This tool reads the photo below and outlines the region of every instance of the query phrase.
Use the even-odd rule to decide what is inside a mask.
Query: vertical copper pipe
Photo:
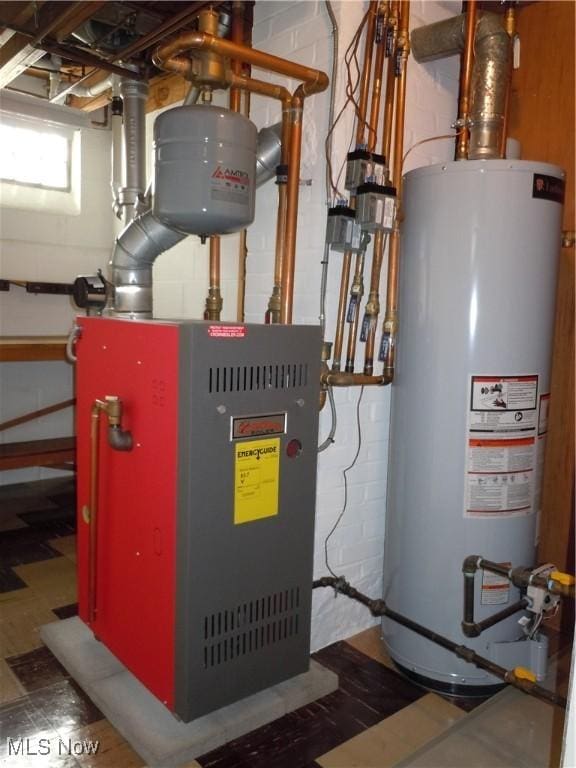
[[[379,119],[382,84],[386,46],[385,36],[377,45],[374,67],[369,125],[370,127],[368,139],[368,151],[373,152],[376,150],[377,137],[376,127]],[[384,19],[383,27],[386,31],[388,19],[389,3],[380,2],[378,9],[378,16],[382,15]]]
[[[512,62],[506,92],[506,98],[504,116],[501,138],[500,151],[500,157],[503,158],[506,156],[506,144],[508,131],[511,93],[512,87],[513,52],[511,58]],[[515,8],[511,6],[507,8],[505,16],[505,28],[510,38],[510,45],[512,49],[514,45],[514,39],[516,32],[516,27]]]
[[[365,251],[361,251],[356,254],[355,271],[350,294],[350,300],[354,295],[355,299],[353,310],[352,319],[349,325],[349,330],[345,371],[352,373],[354,370],[354,365],[357,341],[360,307],[361,302],[364,292],[363,276],[365,264]]]
[[[358,114],[356,132],[356,145],[364,144],[366,118],[368,103],[371,69],[372,58],[376,26],[378,0],[370,0],[363,64],[361,76],[360,89],[358,104]]]
[[[390,163],[390,157],[392,142],[392,136],[394,109],[395,90],[396,82],[395,63],[399,17],[399,0],[393,0],[391,4],[391,10],[389,22],[393,32],[393,42],[392,51],[388,61],[387,69],[386,90],[383,121],[384,123],[382,145],[382,151],[387,163]]]
[[[206,300],[205,319],[215,321],[220,320],[223,302],[221,294],[221,260],[220,235],[212,235],[209,239],[209,287],[208,296]]]
[[[367,375],[372,375],[373,371],[374,351],[375,346],[376,326],[380,312],[380,300],[379,296],[381,272],[382,268],[384,252],[384,243],[385,239],[382,231],[377,231],[374,238],[373,252],[369,294],[365,310],[365,317],[364,321],[367,325],[366,332],[365,349],[364,372]]]
[[[456,139],[456,147],[455,160],[464,160],[468,158],[469,130],[467,125],[471,104],[470,100],[472,71],[474,59],[474,41],[476,25],[476,0],[468,0],[466,7],[466,26],[465,45],[461,60],[460,83],[460,91],[458,117],[459,133]]]
[[[358,108],[356,132],[356,145],[362,145],[365,139],[366,119],[370,86],[371,69],[375,35],[378,4],[375,0],[371,0],[366,28],[366,37],[358,103]],[[352,252],[345,252],[343,260],[341,278],[340,298],[338,312],[333,357],[333,370],[340,370],[344,332],[346,320],[347,299]],[[355,349],[355,333],[357,329],[357,315],[356,323],[352,323],[349,332],[349,339],[347,355],[347,367],[350,355],[351,337],[354,331],[354,340],[352,344]],[[364,259],[357,253],[355,265],[355,280],[359,280],[358,270],[360,266],[363,270]],[[355,208],[355,197],[350,198],[350,207]],[[371,136],[375,133],[375,125],[368,130]],[[356,306],[356,316],[360,307]]]
[[[235,43],[243,44],[244,40],[244,20],[243,3],[236,0],[232,4],[231,40]],[[229,109],[235,112],[240,112],[241,94],[240,90],[232,86],[230,90],[229,99]],[[236,75],[240,76],[242,72],[242,62],[237,59],[233,59],[231,63],[232,72]]]
[[[287,223],[287,184],[282,178],[277,181],[278,193],[278,200],[275,247],[274,278],[272,293],[269,300],[266,316],[266,321],[272,324],[280,323],[281,313],[282,273],[285,250],[285,235]],[[291,113],[290,104],[283,101],[281,143],[281,165],[286,166],[288,161],[291,124]]]
[[[374,354],[377,322],[380,312],[380,283],[384,252],[385,239],[382,231],[375,233],[374,241],[369,293],[366,304],[364,322],[367,326],[365,332],[364,375],[371,376],[373,372]],[[381,146],[381,153],[389,163],[391,144],[395,86],[395,63],[399,0],[394,0],[390,5],[387,18],[386,33],[389,25],[393,32],[393,42],[391,54],[388,59],[386,78],[386,87],[384,109],[384,121]],[[383,42],[383,50],[385,51],[386,41]]]
[[[341,370],[341,359],[346,318],[347,301],[351,267],[352,253],[348,250],[343,256],[340,284],[340,291],[334,345],[332,360],[332,371],[337,372]]]
[[[96,616],[96,583],[97,561],[97,532],[99,489],[100,413],[100,407],[95,403],[92,408],[91,415],[90,446],[90,470],[88,524],[89,522],[89,547],[88,600],[88,620],[92,625]]]
[[[291,324],[292,318],[295,262],[296,240],[296,230],[298,206],[302,133],[302,121],[304,97],[304,89],[301,85],[296,91],[292,99],[292,117],[290,137],[287,190],[286,192],[287,200],[285,246],[282,268],[281,305],[280,323],[285,324]]]
[[[398,41],[398,81],[396,91],[394,149],[394,159],[392,180],[397,192],[399,210],[397,214],[396,224],[390,238],[387,284],[386,311],[383,327],[384,376],[391,381],[394,373],[397,326],[398,278],[400,247],[400,237],[398,225],[398,221],[402,216],[402,168],[403,158],[406,91],[407,61],[409,53],[409,0],[403,0],[401,4]]]

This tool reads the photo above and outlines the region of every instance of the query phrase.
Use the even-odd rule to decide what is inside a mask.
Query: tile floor
[[[74,682],[41,641],[37,629],[43,624],[76,615],[75,571],[74,488],[69,480],[60,480],[0,489],[0,764],[8,768],[132,768],[145,764]],[[386,657],[375,628],[313,654],[319,662],[340,674],[339,690],[280,719],[198,758],[187,767],[209,768],[383,768],[403,762],[451,732],[466,725],[468,714],[483,702],[479,700],[452,700],[424,691],[400,676]],[[50,755],[10,755],[8,738],[28,738],[31,751],[51,742]],[[99,741],[97,754],[66,754],[71,744],[85,740]],[[465,730],[458,733],[464,762],[466,751]],[[423,759],[416,764],[436,768]],[[511,761],[505,768],[516,768]]]

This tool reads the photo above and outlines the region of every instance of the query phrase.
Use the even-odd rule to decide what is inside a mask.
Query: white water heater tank
[[[154,181],[154,214],[165,225],[185,233],[201,235],[226,234],[239,231],[253,222],[255,209],[257,130],[253,123],[242,115],[223,108],[205,105],[193,105],[173,108],[159,115],[154,125],[155,174]]]
[[[404,188],[404,222],[400,284],[400,320],[396,374],[392,396],[391,439],[384,568],[384,597],[389,607],[497,662],[504,644],[522,637],[518,613],[470,640],[462,634],[463,602],[462,562],[467,555],[479,555],[496,562],[530,566],[534,564],[550,387],[550,372],[558,257],[560,242],[564,174],[558,167],[525,161],[493,160],[452,162],[407,173]],[[418,682],[452,693],[475,691],[499,682],[492,676],[386,618],[382,628],[387,649],[395,663]],[[519,593],[504,578],[477,572],[474,617],[477,622],[519,600]]]

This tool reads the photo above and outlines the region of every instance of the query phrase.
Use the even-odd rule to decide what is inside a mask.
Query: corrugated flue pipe
[[[472,104],[470,114],[470,128],[469,159],[490,159],[499,158],[506,107],[506,97],[511,71],[511,40],[504,27],[500,15],[482,12],[478,18],[474,40],[474,66],[472,80]],[[464,48],[466,16],[463,14],[440,22],[414,29],[411,35],[412,52],[417,61],[424,62],[462,53]]]
[[[146,187],[145,150],[145,110],[148,93],[148,85],[141,81],[122,78],[120,85],[120,92],[123,103],[123,184],[119,191],[118,203],[122,211],[122,219],[127,224],[137,215],[136,204],[143,199]]]
[[[152,314],[152,273],[153,265],[158,256],[178,243],[188,235],[165,225],[149,210],[133,219],[117,238],[110,263],[112,283],[114,287],[113,315],[137,319],[150,318]],[[257,188],[271,178],[272,169],[280,162],[280,139],[281,123],[261,129],[258,135],[256,183]],[[272,134],[277,135],[277,142],[272,141]]]

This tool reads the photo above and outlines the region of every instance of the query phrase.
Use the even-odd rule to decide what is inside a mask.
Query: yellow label
[[[240,524],[278,515],[280,444],[280,438],[235,443],[235,483],[234,506],[234,524]]]

